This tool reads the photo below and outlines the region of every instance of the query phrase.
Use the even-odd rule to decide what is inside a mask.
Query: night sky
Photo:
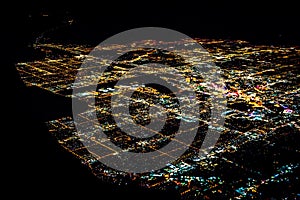
[[[158,1],[145,1],[138,3],[123,1],[121,3],[112,1],[95,3],[90,1],[85,1],[77,3],[74,1],[60,1],[56,0],[52,1],[31,1],[31,3],[23,3],[14,8],[12,14],[17,22],[9,24],[15,29],[14,36],[19,40],[32,40],[42,32],[61,25],[65,21],[72,18],[75,23],[75,31],[71,34],[80,40],[84,38],[99,42],[116,33],[132,28],[147,26],[156,26],[174,29],[194,37],[242,39],[265,43],[269,42],[285,44],[292,43],[292,44],[299,43],[299,32],[298,28],[299,20],[299,13],[295,4],[288,1],[267,3],[245,2],[237,2],[225,1],[221,2],[213,1],[199,1],[199,3],[195,3],[191,1],[179,1],[163,4]],[[42,14],[48,14],[48,17],[43,17]]]

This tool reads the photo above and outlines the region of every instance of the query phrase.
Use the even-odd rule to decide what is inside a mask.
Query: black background
[[[16,144],[16,152],[11,157],[13,161],[9,166],[13,171],[10,177],[11,187],[17,189],[12,195],[34,196],[42,198],[46,196],[54,197],[64,196],[73,197],[80,195],[87,197],[105,198],[107,195],[113,198],[133,198],[140,199],[146,197],[160,199],[175,199],[179,195],[172,191],[149,191],[140,189],[136,187],[120,188],[113,184],[103,183],[91,174],[88,169],[82,166],[78,160],[61,148],[48,132],[44,122],[71,111],[71,104],[64,99],[60,99],[40,90],[26,88],[21,81],[14,67],[14,63],[31,58],[35,54],[27,47],[42,33],[57,27],[61,27],[54,37],[67,41],[90,42],[95,45],[116,33],[132,28],[147,26],[156,26],[174,29],[193,37],[212,38],[243,39],[256,43],[285,45],[294,44],[299,45],[299,15],[298,6],[290,1],[267,2],[261,3],[252,1],[248,2],[212,1],[186,1],[163,3],[158,1],[122,2],[110,1],[106,2],[76,1],[49,1],[31,1],[19,3],[12,3],[9,8],[9,12],[3,16],[6,34],[3,42],[8,45],[5,51],[9,53],[5,59],[8,63],[9,72],[13,73],[14,99],[14,107],[16,112],[8,120],[14,123],[10,128],[9,135]],[[74,19],[75,25],[70,29],[62,27],[67,19]],[[48,13],[49,17],[42,17],[42,13]],[[40,191],[45,196],[41,196]]]

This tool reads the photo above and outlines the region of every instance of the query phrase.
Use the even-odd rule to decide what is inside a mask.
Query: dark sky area
[[[24,2],[15,9],[17,18],[14,24],[16,37],[24,39],[34,39],[39,33],[60,25],[69,19],[74,19],[74,28],[70,32],[70,37],[80,40],[88,39],[94,41],[100,42],[106,38],[116,33],[132,28],[147,26],[156,26],[174,29],[194,37],[219,38],[246,39],[256,42],[290,44],[299,43],[299,15],[298,7],[294,1],[263,2],[247,1],[241,1],[237,2],[227,1],[175,1],[168,3],[163,3],[159,1],[140,1],[137,3],[130,1],[101,1],[97,2],[93,1],[75,1],[43,0],[41,1],[34,1]],[[49,17],[43,17],[42,14],[47,14]],[[64,35],[63,30],[60,35]]]

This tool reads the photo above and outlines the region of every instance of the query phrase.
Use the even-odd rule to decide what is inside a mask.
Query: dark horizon
[[[97,44],[109,37],[119,32],[134,28],[152,26],[168,28],[176,30],[193,37],[217,39],[227,39],[246,40],[254,43],[288,45],[299,45],[300,41],[299,37],[300,33],[297,27],[299,20],[299,15],[294,4],[288,2],[281,4],[273,2],[272,4],[245,3],[245,5],[241,3],[225,2],[220,3],[214,2],[202,2],[198,5],[190,2],[183,2],[179,3],[175,2],[163,5],[158,2],[151,2],[139,5],[125,2],[120,3],[108,2],[102,5],[98,5],[87,2],[81,3],[77,3],[69,1],[63,3],[56,0],[54,1],[32,1],[23,5],[16,9],[14,15],[16,22],[10,24],[14,31],[12,36],[16,39],[15,43],[30,43],[45,32],[57,31],[59,35],[59,29],[63,29],[72,20],[72,28],[66,36],[73,37],[80,42],[87,40],[94,42]],[[113,9],[119,4],[122,9]]]

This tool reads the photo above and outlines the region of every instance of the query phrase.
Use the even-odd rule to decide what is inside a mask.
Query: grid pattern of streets
[[[299,68],[300,64],[300,47],[283,47],[263,45],[254,45],[244,41],[196,39],[212,55],[213,61],[221,70],[226,83],[226,95],[228,106],[225,114],[225,126],[216,147],[204,157],[197,157],[198,147],[202,143],[201,136],[197,138],[186,153],[179,159],[160,170],[145,174],[128,174],[111,169],[97,161],[97,156],[91,154],[81,142],[84,137],[94,138],[92,145],[105,145],[106,141],[97,141],[94,127],[90,124],[99,124],[98,120],[94,122],[87,121],[89,112],[81,112],[80,121],[90,130],[89,135],[84,136],[77,132],[73,122],[72,117],[68,116],[47,122],[50,132],[58,139],[59,143],[89,166],[94,174],[100,178],[124,184],[134,180],[144,187],[166,189],[170,187],[178,189],[184,198],[193,198],[198,195],[213,198],[230,196],[238,199],[244,197],[260,198],[266,188],[279,184],[287,185],[299,183],[299,154],[299,146],[298,142],[300,130],[299,116],[300,94]],[[45,58],[29,62],[17,64],[17,69],[27,86],[36,86],[59,95],[71,97],[72,85],[78,70],[84,58],[91,59],[86,56],[93,48],[86,46],[50,44],[37,44],[36,48],[45,53]],[[103,98],[109,98],[113,95],[119,95],[117,88],[107,87],[108,83],[114,81],[127,70],[123,63],[119,63],[115,68],[113,73],[108,72],[104,75],[94,74],[104,86],[88,93],[83,93],[76,97],[81,101],[101,94]],[[200,93],[206,95],[206,86],[200,77],[192,75],[181,81],[193,84],[194,89]],[[149,52],[132,58],[126,64],[137,64],[149,56]],[[164,138],[159,140],[139,141],[137,146],[141,148],[154,143],[164,142]],[[129,47],[123,46],[117,45],[100,47],[108,51],[117,51]],[[130,137],[123,135],[112,139],[117,143],[130,142]],[[109,116],[110,112],[109,107],[96,107],[98,113]],[[117,129],[116,125],[112,123],[102,124],[102,128],[108,131]],[[178,110],[173,111],[180,120],[197,120],[181,114]],[[201,116],[206,119],[209,105],[204,103],[207,109]],[[162,101],[173,99],[166,94]],[[201,128],[197,131],[200,135],[207,130]],[[108,149],[107,157],[116,153]],[[193,74],[190,68],[183,69],[189,74]],[[150,44],[157,41],[137,41]],[[202,124],[205,128],[206,121],[201,118]],[[125,150],[130,151],[132,147],[127,145]],[[193,60],[198,58],[190,58],[189,63],[193,64]],[[84,83],[73,87],[83,87]],[[106,65],[105,59],[101,64]],[[180,88],[180,84],[175,86]]]

